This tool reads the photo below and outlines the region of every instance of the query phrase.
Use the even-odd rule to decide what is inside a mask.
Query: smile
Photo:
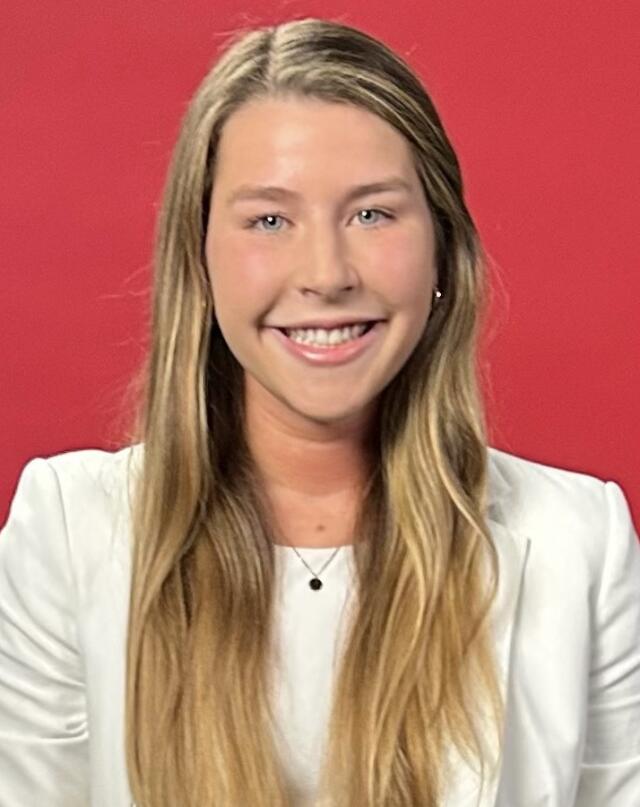
[[[292,329],[284,328],[282,330],[289,339],[299,344],[309,344],[322,347],[336,346],[359,338],[374,326],[374,322],[362,323],[329,329],[321,328]]]
[[[269,328],[280,346],[293,356],[308,364],[316,366],[334,366],[353,361],[368,351],[378,339],[385,322],[377,321],[330,329],[317,328],[299,329]]]

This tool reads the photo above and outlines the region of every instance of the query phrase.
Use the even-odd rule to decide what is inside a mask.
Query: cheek
[[[392,307],[422,309],[430,296],[430,288],[435,275],[432,249],[421,239],[400,234],[381,243],[371,256],[371,265],[375,274],[377,287]]]
[[[226,317],[232,313],[238,314],[258,310],[269,304],[270,297],[276,292],[277,274],[275,270],[275,261],[270,259],[269,251],[252,245],[245,240],[242,243],[228,236],[217,243],[213,240],[207,252],[210,279],[215,303],[220,317]]]

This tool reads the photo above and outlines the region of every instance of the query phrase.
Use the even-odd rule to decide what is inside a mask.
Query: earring
[[[434,296],[435,298],[440,299],[442,296],[442,292],[438,289],[436,288],[434,292]]]

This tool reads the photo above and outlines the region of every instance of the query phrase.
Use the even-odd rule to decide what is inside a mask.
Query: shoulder
[[[616,552],[631,558],[640,552],[628,502],[622,486],[613,480],[606,480],[595,475],[522,457],[491,447],[489,451],[489,472],[493,511],[496,518],[508,528],[530,539],[533,557],[551,559],[571,569],[571,563],[584,564],[591,578],[599,576],[607,558]]]
[[[547,464],[490,447],[489,452],[489,465],[490,485],[496,499],[500,500],[510,520],[522,527],[553,521],[558,524],[568,519],[572,521],[579,515],[581,520],[589,522],[602,515],[607,485],[619,487],[616,483],[582,471]]]
[[[87,448],[72,450],[30,460],[27,464],[37,466],[43,462],[51,468],[59,480],[63,493],[76,489],[98,494],[102,491],[108,495],[123,484],[138,462],[142,451],[142,444],[135,444],[112,450],[93,448]]]
[[[6,560],[24,558],[21,564],[28,564],[27,558],[37,556],[50,562],[52,573],[57,565],[68,563],[77,581],[86,579],[114,552],[121,558],[125,557],[130,515],[130,494],[142,447],[138,444],[111,451],[93,447],[30,458],[21,470],[1,540]]]
[[[38,502],[43,505],[54,497],[58,499],[58,508],[68,528],[85,526],[95,530],[102,519],[111,519],[126,506],[142,449],[141,445],[137,444],[111,451],[97,448],[87,448],[72,450],[51,455],[34,457],[27,462],[21,472],[15,497],[34,499],[34,507]]]
[[[119,494],[134,473],[142,450],[142,445],[137,444],[112,451],[94,448],[72,450],[47,456],[36,456],[27,460],[20,471],[14,496],[11,503],[11,509],[28,503],[53,504],[55,499],[59,508],[65,512],[76,510],[87,511],[87,505],[110,499]]]

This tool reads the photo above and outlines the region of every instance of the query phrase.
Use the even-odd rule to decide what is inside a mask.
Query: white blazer
[[[501,582],[493,614],[501,684],[507,705],[504,751],[496,776],[477,803],[477,778],[461,759],[455,762],[444,807],[633,807],[640,804],[640,548],[624,494],[617,483],[544,465],[490,448],[491,506],[489,524],[500,559]],[[0,807],[130,807],[132,801],[127,782],[124,752],[124,672],[130,572],[127,491],[127,462],[141,457],[141,445],[115,452],[87,449],[31,460],[23,468],[5,527],[0,534]]]

